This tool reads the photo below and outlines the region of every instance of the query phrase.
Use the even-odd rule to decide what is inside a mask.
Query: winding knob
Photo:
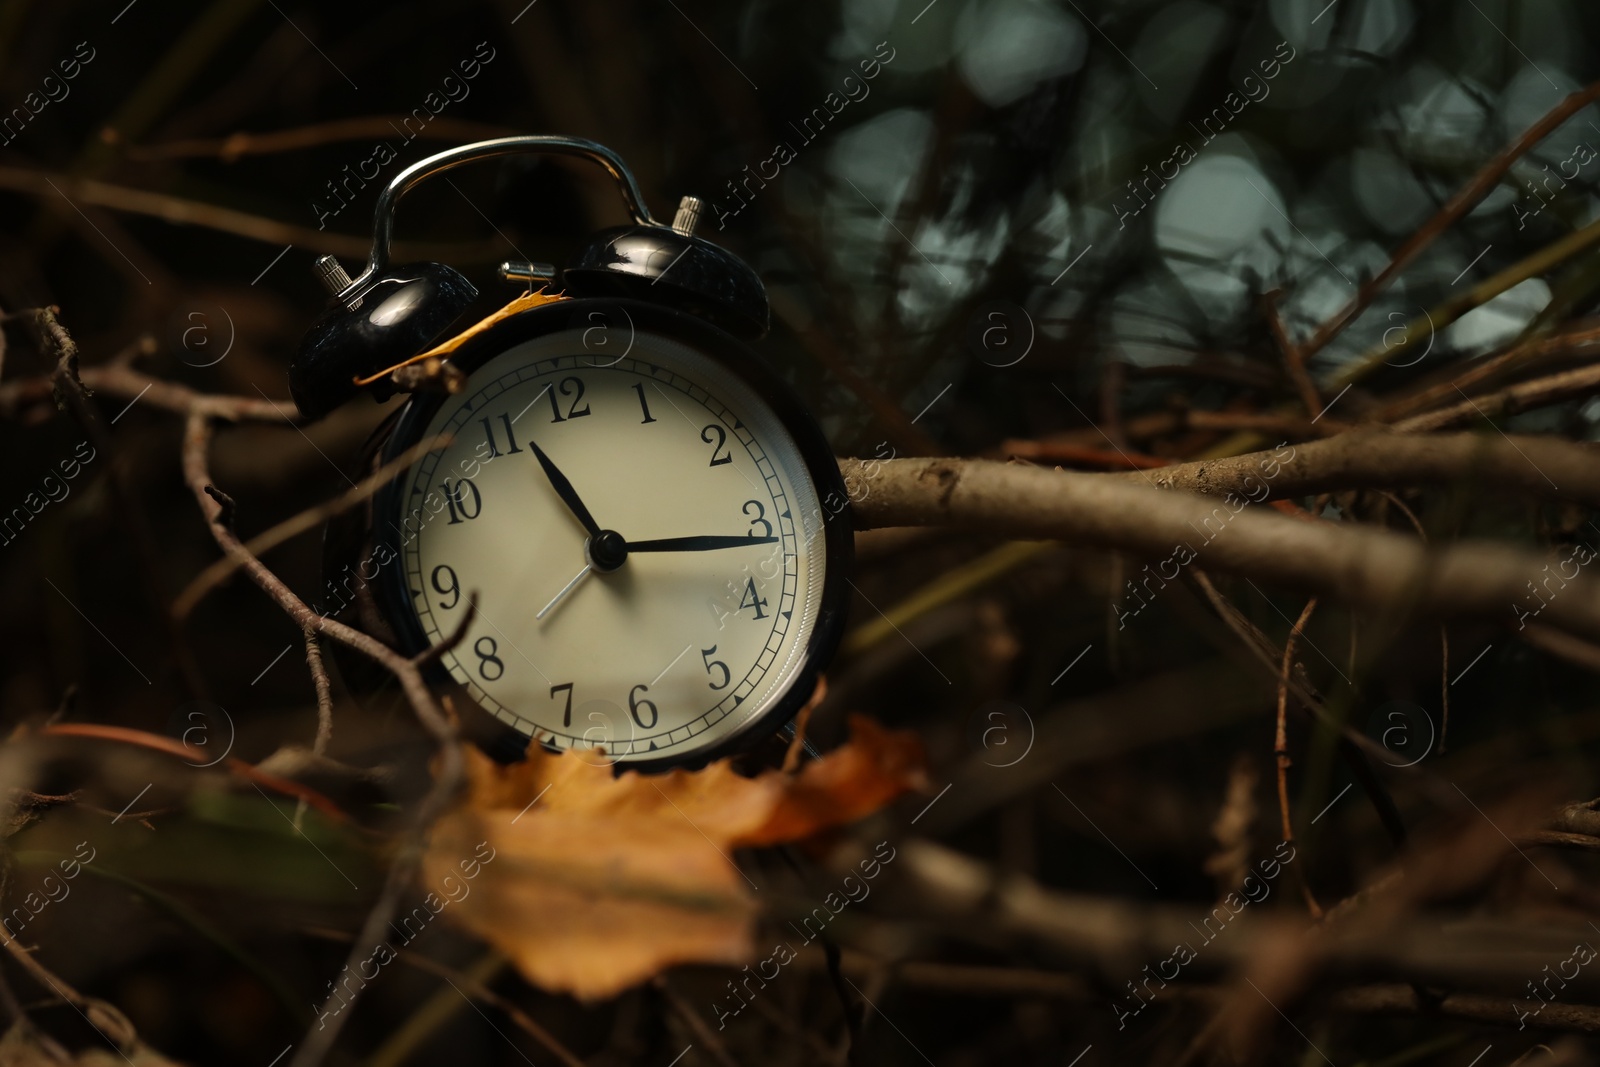
[[[692,196],[685,196],[681,199],[672,223],[671,227],[675,232],[687,236],[692,235],[703,208],[703,203],[699,198]]]
[[[352,278],[336,257],[326,253],[315,261],[314,269],[318,279],[330,295],[337,296],[352,284]]]

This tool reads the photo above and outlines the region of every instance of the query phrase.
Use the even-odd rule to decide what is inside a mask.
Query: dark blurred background
[[[1492,155],[1597,72],[1600,8],[1579,2],[851,0],[836,4],[617,1],[361,4],[15,1],[0,8],[0,308],[56,305],[91,366],[153,337],[140,369],[205,392],[285,398],[288,357],[324,302],[309,265],[327,251],[353,269],[365,253],[375,191],[407,164],[456,143],[513,133],[563,133],[604,142],[630,162],[660,218],[686,193],[710,202],[699,231],[748,259],[768,284],[775,316],[762,352],[805,397],[842,456],[1022,454],[1012,445],[1049,437],[1089,452],[1193,457],[1229,448],[1227,430],[1140,430],[1140,417],[1177,410],[1260,412],[1296,398],[1261,302],[1274,289],[1289,337],[1304,340]],[[1176,588],[1122,630],[1109,605],[1141,563],[1053,546],[1019,553],[979,536],[864,537],[856,622],[816,729],[829,742],[850,710],[925,732],[938,771],[987,752],[990,722],[1067,731],[1011,788],[941,824],[944,843],[1062,890],[1206,905],[1214,899],[1212,824],[1233,779],[1260,810],[1252,856],[1277,842],[1269,697],[1213,698],[1209,681],[1240,674],[1230,636],[1192,591]],[[10,726],[66,716],[179,735],[200,707],[250,761],[312,734],[315,712],[296,627],[240,579],[212,594],[181,625],[167,622],[170,601],[217,553],[177,467],[181,420],[146,404],[98,399],[113,442],[0,552],[0,704]],[[192,797],[178,785],[139,804],[187,811],[160,848],[125,837],[120,871],[173,904],[106,877],[42,918],[29,937],[64,975],[120,1004],[153,1045],[182,1060],[266,1064],[301,1028],[280,1000],[310,1005],[345,948],[308,928],[352,929],[371,894],[346,889],[253,794]],[[1572,255],[1433,321],[1435,309],[1595,220],[1600,111],[1591,105],[1551,133],[1310,364],[1319,382],[1374,354],[1384,363],[1334,409],[1352,421],[1381,396],[1584,313],[1600,285],[1600,254]],[[1442,686],[1438,627],[1388,628],[1326,604],[1309,627],[1305,667],[1357,727],[1493,788],[1542,777],[1587,797],[1600,718],[1592,677],[1483,626],[1448,631],[1456,671],[1480,652],[1469,685]],[[1042,952],[1030,959],[937,927],[901,933],[929,959],[1053,970],[1079,983],[1049,994],[887,987],[878,1002],[902,1029],[868,1028],[860,1063],[1077,1063],[1174,1062],[1205,1017],[1182,1009],[1131,1036],[1114,1027],[1120,980]],[[549,160],[479,164],[406,199],[397,230],[408,258],[447,259],[496,296],[495,264],[508,257],[564,262],[595,229],[624,221],[620,200],[598,169]],[[336,493],[385,409],[364,399],[303,431],[257,424],[222,429],[213,467],[247,536]],[[1336,1063],[1466,1062],[1489,1039],[1508,1064],[1533,1038],[1456,1021],[1315,1016],[1302,1024]],[[594,1062],[669,1062],[673,1022],[652,989],[594,1007],[540,994],[506,977],[499,987]],[[1395,848],[1365,802],[1349,797],[1314,829],[1299,868],[1325,906],[1352,892]],[[1584,518],[1457,488],[1408,499],[1433,537],[1481,533],[1531,542],[1570,536]],[[0,506],[22,501],[85,437],[70,417],[8,394],[0,434]],[[404,804],[423,760],[404,706],[340,692],[335,754],[351,763],[407,766],[384,796]],[[150,774],[82,746],[50,748],[30,780],[115,814]],[[413,1062],[548,1062],[466,1011],[428,1037]],[[382,1044],[438,983],[408,971],[362,1009],[340,1055],[349,1063]],[[1300,827],[1351,781],[1326,737],[1294,724]],[[769,1020],[727,1039],[736,1062],[813,1062],[823,1054]],[[820,971],[789,1011],[791,1023],[837,1050],[846,1027],[838,999]],[[1239,581],[1224,588],[1280,644],[1303,601]],[[309,534],[269,553],[266,561],[306,598],[319,588],[320,540]],[[1593,439],[1598,407],[1567,403],[1504,425]],[[47,361],[13,328],[1,377],[9,383],[49,372]],[[1397,720],[1421,735],[1443,725],[1447,692],[1451,755],[1387,733]],[[328,841],[355,884],[378,880],[362,850]],[[1351,517],[1410,528],[1377,500],[1350,498]],[[26,831],[73,842],[73,817],[127,829],[81,811]],[[1286,1026],[1272,1062],[1321,1062]],[[439,954],[462,966],[475,952],[441,933]],[[275,976],[270,982],[225,948],[237,942]],[[1425,822],[1429,805],[1402,794],[1406,818]]]

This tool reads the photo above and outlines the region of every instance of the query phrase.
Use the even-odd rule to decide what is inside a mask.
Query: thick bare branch
[[[1122,976],[1139,975],[1141,966],[1172,955],[1174,945],[1188,945],[1195,956],[1184,978],[1223,973],[1254,963],[1275,942],[1314,948],[1324,972],[1332,976],[1368,973],[1373,968],[1429,984],[1441,981],[1488,988],[1517,980],[1571,949],[1573,927],[1523,921],[1497,927],[1497,945],[1485,946],[1482,929],[1400,921],[1335,932],[1290,918],[1282,909],[1219,905],[1212,908],[1151,903],[1049,890],[1026,876],[1002,873],[953,850],[919,839],[905,843],[896,870],[905,881],[904,912],[926,918],[993,930],[1098,967],[1116,989]],[[1138,1006],[1129,996],[1126,1008]]]
[[[1463,484],[1509,490],[1600,506],[1600,447],[1556,438],[1467,433],[1444,435],[1401,434],[1378,428],[1365,428],[1331,438],[1298,444],[1275,452],[1261,452],[1168,466],[1145,473],[1117,473],[1117,479],[1216,497],[1232,494],[1258,502],[1340,490],[1406,487],[1424,484]]]
[[[1249,507],[1243,497],[1220,501],[1157,490],[1153,479],[1166,471],[1130,476],[1091,475],[978,460],[912,459],[880,462],[841,461],[847,481],[860,487],[853,508],[859,527],[942,525],[1015,539],[1058,539],[1096,548],[1125,551],[1163,561],[1162,580],[1170,580],[1192,559],[1210,570],[1237,573],[1333,597],[1358,606],[1433,615],[1471,615],[1513,622],[1520,603],[1539,614],[1541,622],[1588,637],[1600,637],[1600,581],[1580,572],[1562,580],[1563,590],[1548,600],[1529,598],[1533,582],[1542,578],[1549,561],[1534,553],[1492,543],[1465,541],[1431,551],[1411,538],[1383,530],[1305,522]]]

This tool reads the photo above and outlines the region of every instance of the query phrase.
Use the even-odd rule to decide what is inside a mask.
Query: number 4
[[[754,618],[758,620],[767,617],[762,609],[767,605],[767,600],[759,597],[753,576],[747,582],[745,593],[739,605],[740,610],[749,607],[754,608]]]

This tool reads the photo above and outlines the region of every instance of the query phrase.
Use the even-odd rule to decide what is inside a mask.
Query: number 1
[[[643,417],[641,424],[651,423],[657,421],[651,416],[642,383],[635,383],[632,387],[637,393],[640,401]]]

